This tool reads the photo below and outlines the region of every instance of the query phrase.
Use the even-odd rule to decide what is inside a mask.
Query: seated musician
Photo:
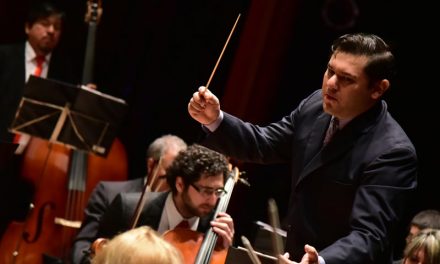
[[[103,181],[99,182],[90,196],[86,207],[84,211],[84,219],[72,247],[72,255],[71,264],[89,263],[88,249],[97,238],[99,223],[106,210],[118,193],[125,192],[141,192],[144,186],[144,182],[147,181],[150,187],[154,190],[169,190],[165,179],[161,178],[165,176],[166,169],[172,162],[179,152],[187,147],[186,143],[180,137],[171,134],[167,134],[155,139],[149,146],[146,153],[146,158],[147,176],[125,181]]]
[[[223,155],[199,145],[191,145],[185,151],[181,151],[167,170],[167,182],[171,189],[170,192],[159,192],[148,193],[146,203],[139,216],[136,226],[150,226],[161,234],[176,227],[184,220],[188,222],[188,228],[203,233],[212,227],[214,232],[219,235],[218,247],[227,248],[233,244],[234,226],[232,218],[226,213],[219,213],[216,219],[212,220],[213,211],[219,198],[225,194],[224,185],[229,174],[228,162]],[[98,237],[110,238],[121,232],[128,230],[132,227],[133,218],[141,193],[121,193],[114,200],[100,222]]]

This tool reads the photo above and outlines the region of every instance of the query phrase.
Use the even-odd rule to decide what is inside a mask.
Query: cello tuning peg
[[[241,178],[237,179],[242,183],[249,187],[251,186],[249,182],[245,179]]]

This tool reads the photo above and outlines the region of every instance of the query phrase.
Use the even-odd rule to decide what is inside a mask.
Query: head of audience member
[[[406,238],[406,243],[408,244],[412,239],[415,236],[422,230],[428,228],[436,229],[440,229],[440,211],[435,210],[431,209],[427,209],[429,210],[425,210],[421,211],[414,216],[411,221],[409,229],[408,235]]]
[[[229,173],[228,162],[225,156],[217,152],[196,144],[193,144],[184,151],[180,152],[172,164],[167,170],[167,181],[173,193],[173,197],[176,207],[181,215],[186,218],[197,216],[202,217],[207,215],[212,212],[219,198],[226,193],[224,186]]]
[[[177,136],[169,134],[167,134],[156,139],[150,144],[147,150],[146,156],[147,170],[147,182],[153,191],[165,191],[170,189],[167,183],[165,178],[166,170],[171,164],[180,151],[186,149],[187,145],[184,140]]]
[[[127,264],[147,263],[164,264],[179,264],[183,263],[182,257],[179,251],[175,247],[165,240],[154,230],[147,226],[142,226],[122,233],[116,236],[105,244],[96,254],[92,260],[92,264],[118,264],[122,263]]]
[[[65,14],[61,9],[54,5],[54,3],[47,1],[35,1],[31,4],[25,25],[25,32],[27,36],[27,39],[37,55],[46,55],[53,51],[54,48],[58,45],[62,30]]]
[[[403,264],[436,264],[440,263],[440,230],[427,228],[420,231],[409,243],[406,247],[404,251],[404,255]]]

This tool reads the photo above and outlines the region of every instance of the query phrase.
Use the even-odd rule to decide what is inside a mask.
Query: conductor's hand
[[[229,214],[223,212],[219,212],[216,219],[210,222],[214,232],[218,234],[220,239],[222,243],[221,245],[223,248],[227,248],[232,245],[234,236],[234,225],[233,220]]]
[[[192,118],[204,125],[210,124],[217,120],[220,114],[220,106],[219,99],[205,87],[201,86],[193,95],[189,102],[188,107],[188,111]]]
[[[304,249],[305,251],[305,253],[301,260],[301,262],[299,263],[292,261],[289,260],[289,253],[285,253],[285,254],[281,256],[280,254],[279,259],[279,263],[286,264],[318,264],[318,253],[315,248],[309,245],[305,245]]]

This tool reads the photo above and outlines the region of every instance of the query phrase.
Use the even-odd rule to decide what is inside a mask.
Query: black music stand
[[[15,133],[22,133],[46,139],[52,142],[65,144],[75,149],[84,150],[102,156],[106,156],[119,129],[123,118],[127,110],[127,105],[124,100],[88,88],[84,86],[78,86],[54,80],[42,78],[31,75],[25,86],[24,93],[16,113],[15,118],[11,126],[10,130]]]

